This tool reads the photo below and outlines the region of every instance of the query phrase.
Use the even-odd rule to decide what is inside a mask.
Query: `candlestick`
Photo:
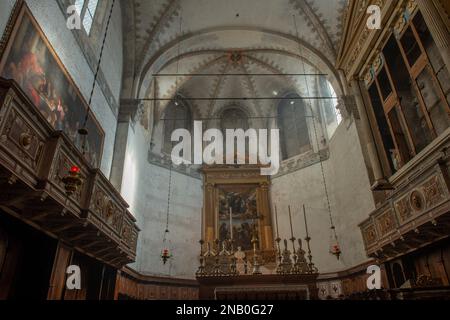
[[[290,241],[292,242],[293,252],[292,251],[294,260],[296,259],[296,253],[295,242],[296,238],[294,237],[293,230],[292,218],[291,213],[291,209],[289,204],[288,208],[289,216],[290,223],[291,235]]]
[[[230,206],[229,210],[230,218],[230,239],[233,240],[233,231],[232,216],[232,209]]]
[[[310,243],[311,239],[309,235],[307,222],[306,215],[306,211],[304,203],[303,206],[303,210],[305,225],[306,236],[305,240],[307,241],[308,254],[309,266],[309,271],[310,273],[314,273],[317,272],[317,269],[312,261],[312,256],[311,252]]]
[[[293,228],[292,221],[291,213],[290,204],[288,207],[289,216],[290,226],[291,234],[291,238],[294,238],[293,232]]]
[[[279,234],[278,221],[278,217],[277,208],[275,205],[275,214],[276,230],[276,237],[279,238]]]
[[[307,223],[306,214],[305,206],[303,203],[303,210],[304,218],[305,226],[306,236],[309,237],[308,227]]]

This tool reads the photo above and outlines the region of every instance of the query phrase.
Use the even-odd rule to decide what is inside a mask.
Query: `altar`
[[[318,292],[316,282],[319,273],[313,263],[307,234],[307,251],[304,250],[302,241],[292,235],[290,239],[280,239],[278,233],[278,219],[276,214],[274,229],[269,194],[270,178],[260,174],[260,165],[216,165],[202,167],[204,178],[204,203],[202,225],[202,237],[200,241],[199,267],[196,273],[197,280],[200,285],[199,294],[200,299],[236,300],[275,300],[282,299],[303,300],[316,299]]]
[[[318,274],[288,275],[272,274],[274,275],[241,275],[225,277],[198,277],[197,279],[200,285],[199,298],[205,300],[237,300],[241,301],[252,300],[313,300],[318,298],[318,290],[316,284]]]

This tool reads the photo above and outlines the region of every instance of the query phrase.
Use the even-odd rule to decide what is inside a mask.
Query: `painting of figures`
[[[219,241],[229,240],[231,236],[230,221],[232,221],[233,231],[233,237],[235,248],[241,247],[242,250],[249,250],[253,249],[251,241],[254,232],[258,233],[258,224],[259,216],[257,208],[256,193],[256,188],[248,187],[243,188],[225,189],[219,189],[219,226],[218,224]],[[230,220],[230,211],[232,215]]]
[[[24,6],[18,17],[5,50],[0,61],[0,76],[7,79],[14,79],[36,107],[52,126],[56,130],[64,131],[68,136],[81,151],[83,142],[77,131],[83,124],[87,110],[87,105],[77,88],[53,50],[26,6]],[[94,168],[100,166],[103,145],[104,134],[102,129],[95,119],[92,113],[89,113],[88,121],[86,127],[89,133],[85,142],[85,157]]]

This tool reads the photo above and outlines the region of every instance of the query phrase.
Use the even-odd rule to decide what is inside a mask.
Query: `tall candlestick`
[[[307,222],[306,215],[305,205],[303,203],[303,212],[305,225],[305,229],[307,238],[309,238],[308,226]]]
[[[292,220],[291,213],[291,209],[289,204],[288,208],[289,214],[290,226],[291,234],[291,238],[294,238],[293,229]]]
[[[232,209],[230,206],[229,210],[230,218],[230,239],[233,240],[233,231],[232,216]]]
[[[278,223],[278,217],[277,208],[275,205],[275,214],[276,230],[276,237],[279,238],[279,234]]]
[[[296,238],[294,237],[293,230],[292,218],[291,214],[291,210],[290,205],[288,206],[289,218],[290,222],[291,236],[290,240],[292,243],[294,258],[294,263],[296,259],[296,253],[295,242]]]

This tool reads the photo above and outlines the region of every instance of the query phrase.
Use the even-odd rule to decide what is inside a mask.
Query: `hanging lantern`
[[[336,256],[337,259],[339,260],[341,253],[342,253],[340,247],[338,243],[336,243],[332,245],[330,249],[330,253]]]
[[[164,248],[161,253],[161,258],[163,262],[163,264],[166,264],[168,260],[172,257],[169,249],[168,248]]]
[[[79,186],[82,184],[82,180],[80,174],[80,168],[76,166],[72,166],[69,171],[67,176],[63,177],[62,179],[62,183],[63,181],[66,192],[66,194],[69,196],[76,192],[77,191]]]
[[[331,228],[330,241],[330,253],[335,256],[339,260],[342,253],[340,246],[338,242],[337,236],[336,234],[334,225],[333,224]]]

